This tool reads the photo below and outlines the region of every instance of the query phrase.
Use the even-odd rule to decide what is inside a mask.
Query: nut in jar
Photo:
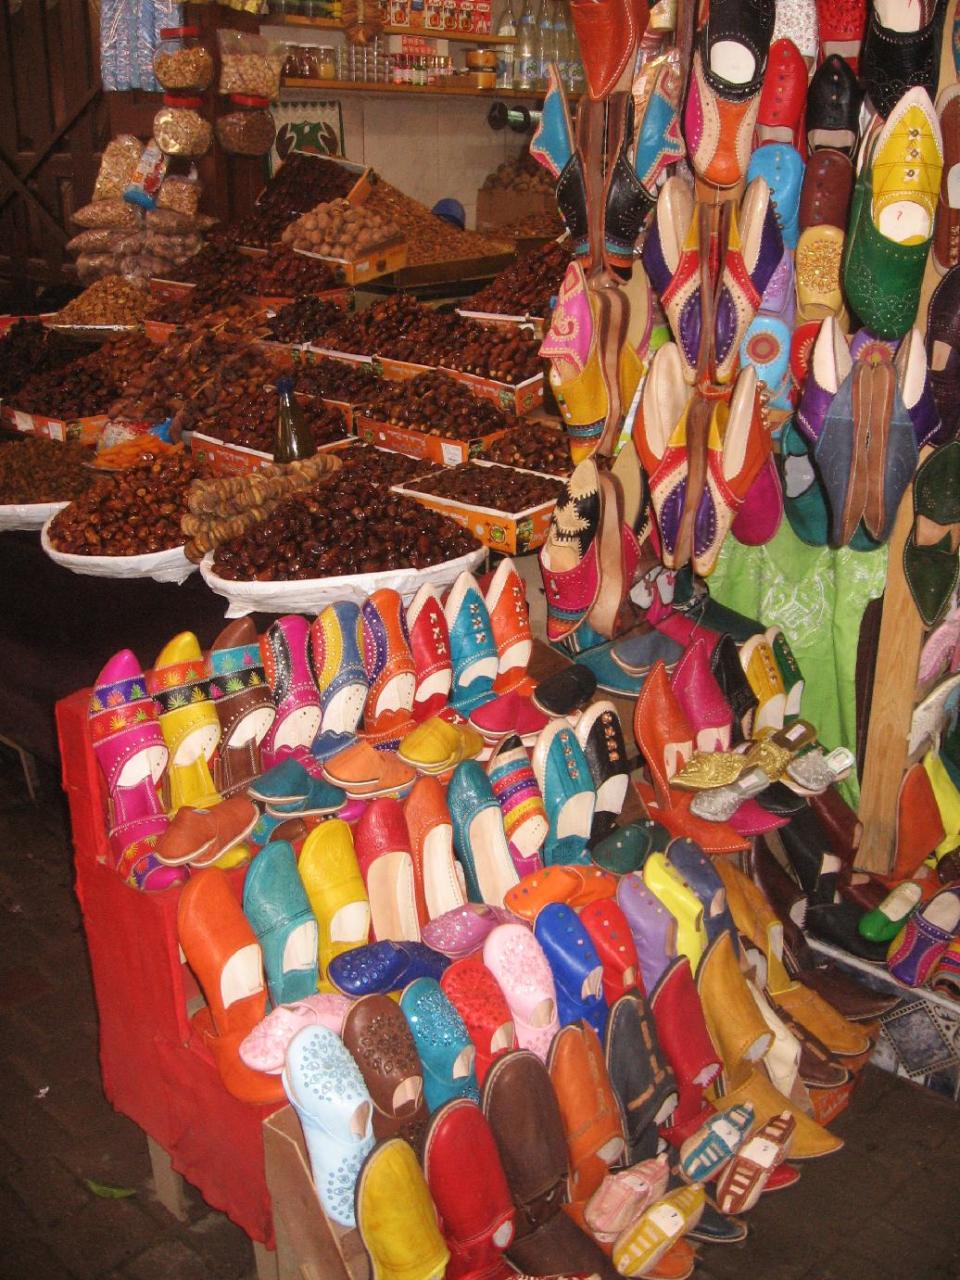
[[[165,90],[172,90],[200,92],[208,88],[213,78],[214,64],[211,55],[199,40],[199,29],[194,27],[171,27],[160,29],[160,41],[154,54],[153,65],[156,79]]]
[[[154,118],[154,137],[162,152],[167,155],[197,157],[204,155],[210,148],[213,138],[212,126],[198,112],[201,102],[200,98],[187,98],[164,95],[164,104]]]
[[[281,46],[275,45],[259,36],[250,35],[239,31],[221,29],[218,33],[221,61],[219,92],[228,95],[237,94],[261,97],[273,102],[279,95],[281,73],[284,60]]]

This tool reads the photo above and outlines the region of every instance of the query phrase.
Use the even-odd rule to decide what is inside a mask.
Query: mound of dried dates
[[[570,259],[570,251],[554,242],[524,255],[504,270],[482,290],[461,305],[466,310],[506,315],[527,315],[545,318],[550,314],[551,301],[558,293]]]
[[[346,403],[358,403],[368,398],[381,382],[369,365],[352,363],[340,360],[322,358],[298,366],[294,374],[295,389],[298,393],[336,400]]]
[[[232,580],[284,581],[319,578],[403,568],[422,568],[467,554],[478,546],[470,534],[452,521],[404,497],[386,492],[353,473],[342,471],[276,508],[270,517],[244,535],[219,546],[214,555],[214,573]]]
[[[0,504],[23,504],[68,501],[78,497],[88,489],[93,479],[93,473],[83,464],[89,461],[90,450],[74,442],[61,443],[42,438],[24,437],[0,449]]]
[[[255,396],[243,391],[219,399],[210,417],[199,419],[197,429],[203,433],[225,442],[269,453],[273,450],[278,415],[279,397],[275,390],[262,390]],[[319,400],[309,400],[302,404],[305,421],[312,431],[315,443],[319,445],[346,438],[347,434],[342,411]]]
[[[182,545],[185,540],[179,524],[187,509],[188,485],[202,473],[189,455],[177,454],[98,480],[90,490],[59,513],[50,525],[49,536],[54,548],[65,553],[87,555],[127,556],[162,551]]]
[[[520,512],[547,502],[555,501],[563,490],[563,484],[559,481],[497,465],[484,466],[468,463],[442,470],[438,474],[416,482],[416,491],[448,497],[458,502],[505,512]]]
[[[381,384],[375,396],[364,403],[361,409],[363,416],[378,421],[412,428],[430,435],[468,441],[513,426],[513,420],[506,417],[491,401],[477,397],[463,384],[440,372],[431,370],[406,381],[386,381]]]
[[[568,436],[564,430],[524,420],[510,433],[490,442],[481,452],[485,458],[501,464],[563,476],[569,475],[572,469]]]
[[[53,330],[48,330],[40,321],[21,318],[8,328],[0,341],[0,398],[11,398],[30,377],[63,367],[89,350],[89,345]]]
[[[336,451],[344,470],[374,485],[387,488],[439,470],[438,464],[422,459],[418,459],[390,451],[362,442],[358,442]]]
[[[488,328],[453,314],[444,314],[423,305],[407,295],[397,294],[360,313],[344,317],[317,343],[337,350],[383,357],[431,366],[445,366],[516,385],[542,371],[538,340],[524,333]]]
[[[236,243],[265,248],[279,240],[285,228],[297,218],[320,204],[345,197],[356,183],[356,175],[330,160],[291,151],[279,170],[270,180],[259,197],[254,212],[233,227]]]
[[[282,308],[265,322],[270,339],[283,343],[309,343],[326,332],[340,319],[342,312],[335,304],[308,294],[299,297]]]

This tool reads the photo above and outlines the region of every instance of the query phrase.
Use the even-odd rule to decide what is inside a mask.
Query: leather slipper
[[[528,928],[520,924],[504,924],[494,929],[484,942],[483,961],[499,984],[512,1014],[517,1042],[521,1049],[529,1049],[544,1062],[554,1035],[560,1027],[557,1011],[557,994],[549,962],[540,944]]]
[[[480,951],[486,938],[498,925],[515,922],[513,913],[507,909],[494,907],[489,904],[466,902],[463,906],[447,911],[424,926],[422,933],[423,941],[449,959],[458,960]]]
[[[418,1154],[422,1151],[428,1117],[423,1091],[422,1069],[415,1041],[401,1009],[389,996],[377,994],[363,997],[350,1005],[343,1020],[341,1039],[359,1068],[373,1104],[373,1132],[377,1140],[393,1137],[404,1138]]]
[[[463,873],[454,856],[452,824],[442,785],[436,778],[422,777],[417,780],[404,804],[403,813],[409,835],[414,868],[414,886],[418,899],[422,899],[418,908],[422,929],[427,922],[463,906],[466,900]]]
[[[382,941],[351,949],[334,957],[328,969],[328,977],[335,989],[348,996],[358,997],[370,994],[386,994],[400,990],[418,978],[427,977],[437,980],[450,963],[447,958],[422,943]]]
[[[502,991],[492,973],[486,968],[480,955],[475,954],[451,964],[440,980],[441,989],[461,1016],[476,1050],[475,1069],[478,1083],[482,1087],[486,1075],[495,1060],[516,1047],[516,1037],[510,1011]]]
[[[421,977],[408,984],[401,995],[400,1008],[412,1032],[423,1070],[423,1087],[426,1104],[431,1113],[450,1100],[463,1097],[479,1102],[480,1094],[474,1067],[476,1051],[462,1018],[434,978]]]
[[[562,1027],[584,1019],[601,1037],[605,1031],[608,1012],[602,987],[603,967],[587,932],[574,910],[565,903],[551,903],[539,913],[534,924],[534,933],[546,956],[552,972],[557,996],[558,1017]]]
[[[327,971],[334,957],[367,943],[370,931],[370,906],[354,849],[352,832],[348,824],[340,819],[332,819],[322,823],[307,835],[302,846],[298,869],[319,928],[320,989],[331,990]]]
[[[608,1008],[622,995],[631,990],[639,989],[642,980],[634,940],[625,916],[615,901],[607,899],[591,902],[580,910],[580,922],[586,930],[602,965],[603,995]]]
[[[318,926],[302,881],[298,873],[296,858],[292,846],[283,840],[269,843],[257,856],[246,873],[243,894],[243,910],[255,930],[263,955],[264,966],[273,1004],[279,1005],[306,998],[316,992],[318,979]]]
[[[597,686],[596,677],[586,668],[574,662],[541,681],[534,688],[531,696],[533,703],[549,716],[566,717],[587,706],[592,698]]]
[[[402,805],[394,798],[377,798],[369,804],[356,827],[355,842],[358,864],[366,886],[370,905],[372,932],[376,941],[420,941],[422,893],[418,896],[411,847]]]

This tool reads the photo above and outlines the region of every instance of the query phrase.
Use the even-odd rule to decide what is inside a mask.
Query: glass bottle
[[[513,87],[514,79],[514,47],[511,43],[497,46],[497,77],[496,84],[498,88],[508,89]],[[514,38],[516,34],[516,24],[513,13],[512,0],[505,0],[504,8],[495,33],[498,37],[505,37]]]
[[[546,86],[548,67],[554,53],[554,31],[552,17],[552,0],[540,0],[540,5],[536,20],[537,31],[536,52],[536,88],[541,89]]]
[[[274,443],[274,461],[279,464],[311,457],[317,452],[312,430],[306,422],[301,406],[297,402],[293,393],[293,380],[288,375],[277,379],[277,388],[279,400],[277,425]]]
[[[570,63],[571,58],[570,47],[571,25],[567,12],[565,0],[557,0],[555,7],[554,35],[555,39],[555,59],[559,78],[564,85],[569,85]]]
[[[536,63],[537,26],[531,0],[523,0],[523,6],[517,24],[517,32],[515,50],[514,87],[520,90],[533,90],[536,86],[538,70]]]

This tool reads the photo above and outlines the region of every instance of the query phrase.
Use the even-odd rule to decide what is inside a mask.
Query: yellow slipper
[[[646,1274],[674,1243],[697,1225],[706,1202],[706,1193],[701,1186],[684,1186],[672,1191],[649,1207],[619,1235],[614,1243],[612,1256],[617,1272],[624,1276],[640,1276]]]
[[[360,1172],[355,1191],[357,1228],[371,1261],[372,1280],[442,1280],[450,1255],[437,1221],[437,1213],[421,1168],[411,1147],[402,1138],[392,1138],[378,1144],[367,1158]]]
[[[704,955],[696,976],[697,988],[709,1034],[724,1063],[725,1072],[728,1076],[763,1057],[772,1046],[773,1035],[757,1007],[740,966],[736,943],[728,931],[722,931]]]
[[[780,1093],[761,1070],[746,1064],[733,1079],[733,1084],[715,1098],[714,1103],[718,1110],[725,1110],[731,1106],[748,1103],[754,1107],[756,1118],[754,1132],[775,1116],[786,1110],[796,1119],[796,1127],[790,1150],[790,1160],[821,1158],[843,1148],[843,1141],[798,1108]]]
[[[397,753],[404,762],[425,773],[441,773],[455,766],[462,757],[463,741],[457,728],[439,717],[432,717],[419,725],[401,740]]]
[[[171,813],[184,806],[208,808],[220,801],[209,766],[221,736],[219,717],[208,690],[206,668],[198,640],[192,632],[183,632],[174,637],[161,651],[147,677],[148,688],[160,707],[160,725],[169,753],[168,777]]]
[[[701,958],[709,942],[703,920],[703,905],[688,887],[676,869],[668,863],[664,853],[651,853],[644,862],[642,874],[646,886],[677,921],[676,947],[679,954],[686,955],[690,962],[691,972],[696,973]]]
[[[838,228],[824,224],[808,227],[800,236],[795,254],[795,278],[799,317],[803,322],[820,321],[831,315],[840,318],[844,313],[844,303],[841,288],[842,261],[846,234]]]
[[[367,943],[370,929],[370,906],[354,849],[350,826],[340,819],[329,819],[313,829],[304,841],[298,867],[313,912],[318,922],[319,990],[329,992],[335,990],[326,977],[330,962],[336,956]]]

